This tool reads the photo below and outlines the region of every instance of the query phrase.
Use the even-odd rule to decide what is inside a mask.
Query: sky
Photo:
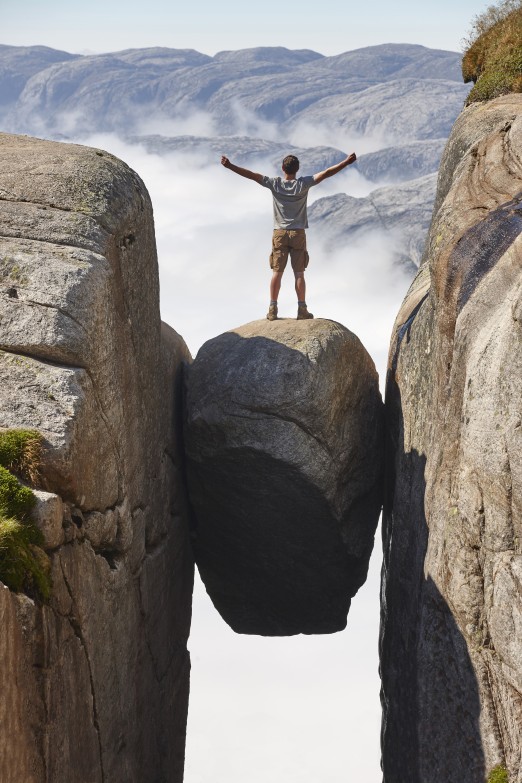
[[[196,585],[190,649],[193,663],[185,783],[352,783],[380,783],[379,746],[380,714],[378,666],[379,577],[381,556],[378,534],[368,580],[352,603],[346,631],[330,636],[267,639],[234,635],[217,614],[198,579]],[[471,0],[375,1],[320,0],[313,8],[301,2],[267,0],[254,6],[234,0],[177,3],[158,0],[119,3],[96,0],[80,5],[67,0],[0,0],[2,27],[0,43],[12,45],[44,45],[77,53],[115,51],[135,47],[161,46],[194,49],[212,55],[221,50],[261,46],[285,46],[292,49],[311,48],[328,56],[364,46],[393,42],[412,43],[458,51],[472,19],[488,5]],[[208,337],[264,315],[268,301],[268,262],[271,209],[265,190],[232,175],[217,165],[175,154],[163,159],[111,136],[90,136],[77,140],[115,152],[139,172],[150,192],[154,208],[161,278],[162,317],[184,336],[193,354]],[[310,308],[318,315],[341,321],[361,338],[383,378],[390,331],[410,278],[391,264],[389,241],[379,235],[328,253],[312,230],[308,233],[311,261],[307,274]],[[369,191],[355,172],[346,171],[324,184],[314,198],[341,191],[361,197]],[[288,274],[284,280],[279,307],[282,315],[294,315],[295,297]],[[357,149],[357,140],[328,140],[326,130],[322,141],[346,150]],[[178,134],[192,131],[180,126]]]
[[[329,55],[384,42],[415,43],[431,47],[459,51],[472,17],[490,4],[476,0],[428,0],[422,3],[417,0],[376,0],[363,2],[351,0],[322,0],[313,4],[294,1],[265,0],[250,5],[240,0],[199,0],[181,3],[169,0],[129,1],[93,0],[82,4],[64,0],[0,0],[2,16],[1,43],[13,45],[44,45],[77,53],[114,51],[137,47],[162,46],[176,48],[191,48],[212,55],[219,51],[259,46],[283,46],[293,49],[307,48]]]

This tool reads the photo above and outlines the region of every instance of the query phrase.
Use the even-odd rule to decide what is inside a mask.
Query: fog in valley
[[[266,49],[221,53],[215,59],[180,49],[184,65],[173,77],[174,50],[137,50],[46,65],[30,79],[18,98],[0,109],[3,129],[99,147],[120,157],[141,175],[153,201],[160,272],[162,318],[184,337],[193,356],[208,338],[266,315],[269,297],[272,204],[270,191],[221,167],[221,153],[240,165],[270,176],[278,176],[283,155],[297,153],[302,163],[300,174],[314,174],[355,151],[359,162],[309,191],[307,302],[315,317],[337,320],[357,334],[373,358],[384,386],[387,351],[394,319],[421,258],[435,192],[437,167],[448,132],[468,89],[459,82],[458,54],[402,45],[387,45],[325,59],[316,53]],[[346,631],[330,636],[271,638],[237,636],[223,623],[197,579],[190,641],[192,671],[185,783],[206,783],[210,780],[257,783],[339,783],[354,780],[380,782],[378,650],[380,543],[378,532],[368,580],[353,600]],[[279,317],[296,318],[296,299],[291,268],[286,269],[279,301]],[[131,90],[150,101],[131,100]]]
[[[264,317],[267,311],[272,222],[272,205],[269,191],[226,170],[220,165],[219,158],[178,153],[161,156],[148,153],[143,147],[130,145],[114,136],[89,136],[81,142],[109,150],[129,163],[145,181],[153,201],[160,269],[162,318],[182,334],[194,356],[204,341],[242,323]],[[339,321],[358,334],[383,372],[391,326],[412,271],[393,261],[395,252],[401,247],[401,235],[392,238],[375,228],[365,235],[327,249],[329,235],[315,228],[311,219],[308,234],[310,264],[306,274],[309,306],[316,316]],[[342,191],[357,196],[366,195],[375,187],[355,170],[346,171],[312,189],[308,203]],[[284,275],[280,299],[280,316],[296,317],[296,299],[291,268]],[[279,174],[270,160],[252,157],[251,169],[273,176]],[[223,151],[234,161],[234,142],[231,138]],[[350,152],[358,142],[347,140]]]
[[[185,783],[205,783],[214,777],[235,782],[247,777],[250,783],[263,783],[268,778],[276,783],[306,783],[318,777],[325,783],[334,783],[364,774],[367,783],[380,781],[379,750],[380,712],[378,670],[380,543],[378,532],[368,580],[353,601],[345,632],[329,636],[278,638],[247,637],[234,634],[215,611],[198,577],[196,584],[191,639],[192,668]],[[150,192],[154,208],[160,270],[162,318],[184,336],[194,357],[203,342],[242,323],[265,317],[267,308],[272,221],[271,192],[222,168],[218,156],[177,153],[159,156],[112,136],[94,135],[79,140],[117,154],[139,172]],[[396,313],[413,275],[410,268],[394,261],[402,236],[392,237],[377,229],[327,250],[328,238],[311,220],[307,238],[311,260],[307,273],[307,300],[314,316],[337,320],[356,333],[373,357],[383,382],[390,333]],[[376,187],[357,171],[356,165],[310,191],[310,203],[341,191],[362,198]],[[280,316],[294,318],[297,310],[291,268],[286,269],[280,297]],[[271,160],[253,156],[251,169],[273,176],[278,174]],[[364,149],[364,139],[346,138],[341,148],[348,151]],[[234,139],[222,151],[234,160]],[[325,145],[329,143],[328,128],[323,128]]]

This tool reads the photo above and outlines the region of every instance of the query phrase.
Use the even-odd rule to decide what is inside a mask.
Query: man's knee
[[[298,271],[294,270],[294,274],[296,281],[300,279],[304,279],[305,275],[305,274],[304,270],[300,270]]]

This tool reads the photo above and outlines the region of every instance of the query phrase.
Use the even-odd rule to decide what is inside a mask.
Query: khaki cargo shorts
[[[302,273],[308,267],[309,257],[306,248],[306,234],[305,229],[285,230],[287,229],[275,229],[273,233],[272,248],[272,252],[270,256],[270,266],[273,271],[284,272],[287,264],[288,256],[290,254],[292,268],[295,274]]]

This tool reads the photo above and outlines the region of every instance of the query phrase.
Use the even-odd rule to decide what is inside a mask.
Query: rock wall
[[[388,428],[381,645],[384,779],[386,783],[439,783],[443,781],[483,783],[497,764],[508,768],[510,783],[522,782],[522,338],[522,96],[512,95],[467,108],[457,120],[443,156],[435,211],[425,258],[398,315],[391,344],[386,399]]]
[[[49,605],[41,606],[0,586],[0,779],[12,783],[55,783],[72,779],[78,783],[171,783],[182,780],[189,669],[186,645],[190,622],[193,565],[188,541],[184,494],[181,483],[177,412],[180,364],[190,357],[180,336],[160,322],[158,277],[151,203],[142,182],[126,165],[103,151],[0,134],[0,427],[35,427],[46,438],[38,516],[52,563],[53,593]]]
[[[351,598],[365,581],[382,499],[383,408],[375,365],[356,336],[341,325],[321,318],[310,321],[255,321],[214,338],[203,345],[188,373],[186,405],[185,438],[190,495],[195,516],[194,544],[197,564],[208,593],[223,617],[236,632],[270,635],[335,632],[344,629]]]

